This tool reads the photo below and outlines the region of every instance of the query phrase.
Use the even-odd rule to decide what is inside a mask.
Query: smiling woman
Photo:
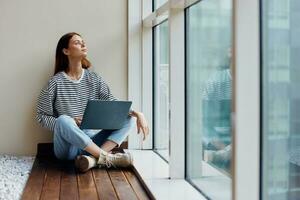
[[[146,119],[142,113],[131,110],[127,120],[123,127],[117,130],[103,130],[94,134],[90,134],[90,130],[86,129],[82,130],[79,127],[81,123],[83,113],[87,104],[88,100],[98,100],[113,101],[117,100],[112,94],[108,86],[102,78],[96,73],[89,70],[91,64],[87,58],[87,48],[85,42],[78,33],[72,32],[66,34],[60,38],[56,50],[56,58],[54,75],[42,90],[38,99],[37,112],[37,120],[42,126],[51,130],[54,134],[54,152],[57,158],[65,160],[77,159],[75,163],[79,170],[84,172],[92,167],[99,166],[104,166],[125,167],[131,165],[133,160],[131,154],[127,153],[120,153],[114,154],[108,153],[116,146],[118,146],[125,140],[134,124],[133,116],[137,118],[136,122],[138,130],[143,132],[145,138],[149,131]]]

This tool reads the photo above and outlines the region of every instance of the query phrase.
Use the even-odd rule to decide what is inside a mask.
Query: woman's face
[[[70,57],[78,57],[82,58],[87,56],[87,48],[83,39],[79,36],[77,35],[75,35],[70,39],[69,44],[67,49],[63,49],[64,54],[65,54]]]

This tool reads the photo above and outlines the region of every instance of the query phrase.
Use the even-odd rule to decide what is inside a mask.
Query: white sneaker
[[[204,161],[208,162],[212,162],[214,157],[215,151],[211,150],[204,150],[204,159],[203,157]]]
[[[231,157],[231,148],[227,148],[220,150],[216,151],[212,150],[204,150],[204,161],[209,162],[225,162],[230,161]]]
[[[106,158],[109,153],[100,148],[100,153],[97,163],[99,165],[104,164],[106,160]]]
[[[108,153],[102,150],[100,153],[99,159],[98,159],[97,163],[99,166],[100,167],[105,166],[109,168],[113,166],[114,167],[128,167],[132,165],[133,163],[133,158],[131,154],[129,153],[118,153],[114,154]]]
[[[79,155],[81,156],[77,156],[77,158],[75,160],[75,167],[81,172],[85,172],[94,167],[97,166],[97,162],[96,158],[95,158],[91,156],[83,155]]]

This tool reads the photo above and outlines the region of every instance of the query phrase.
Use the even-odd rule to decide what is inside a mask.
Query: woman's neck
[[[71,77],[74,78],[79,79],[82,73],[82,65],[81,60],[79,61],[75,61],[69,60],[69,65],[66,73]]]

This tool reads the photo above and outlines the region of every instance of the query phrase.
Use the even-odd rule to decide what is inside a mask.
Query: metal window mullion
[[[170,67],[169,65],[170,73],[170,110],[171,114],[170,121],[170,157],[169,162],[170,178],[184,178],[185,176],[185,114],[184,116],[185,110],[185,72],[184,33],[184,9],[170,9],[169,14],[169,51]]]
[[[141,149],[152,149],[153,147],[153,131],[154,129],[152,121],[153,117],[153,95],[152,91],[153,91],[152,79],[153,75],[152,72],[153,67],[152,58],[153,58],[152,51],[152,28],[150,27],[144,27],[143,25],[142,30],[142,109],[146,118],[147,118],[150,131],[148,138],[145,142],[140,141],[142,145],[141,144]],[[151,13],[152,11],[152,2],[151,2],[147,0],[143,0],[143,3],[142,8],[143,12],[142,16],[143,16],[147,13]]]
[[[140,111],[142,111],[142,71],[141,67],[142,63],[142,51],[141,46],[142,36],[141,31],[142,33],[142,15],[141,4],[140,0],[128,0],[128,99],[133,101],[133,109]],[[136,133],[136,129],[132,129],[129,135],[128,140],[128,149],[140,149],[140,138]]]
[[[153,72],[154,80],[153,84],[154,90],[154,96],[153,100],[154,100],[153,104],[154,108],[153,112],[154,116],[154,123],[155,125],[153,131],[154,136],[153,147],[156,150],[161,147],[160,143],[161,139],[160,132],[161,125],[160,118],[161,113],[160,112],[161,108],[160,101],[160,55],[160,45],[162,45],[156,41],[160,41],[160,27],[154,27],[154,40],[153,44],[154,52],[154,61]]]
[[[259,23],[259,0],[233,0],[233,61],[234,65],[233,74],[233,129],[233,183],[232,192],[234,200],[248,200],[259,199],[260,171],[260,85],[260,46]]]

